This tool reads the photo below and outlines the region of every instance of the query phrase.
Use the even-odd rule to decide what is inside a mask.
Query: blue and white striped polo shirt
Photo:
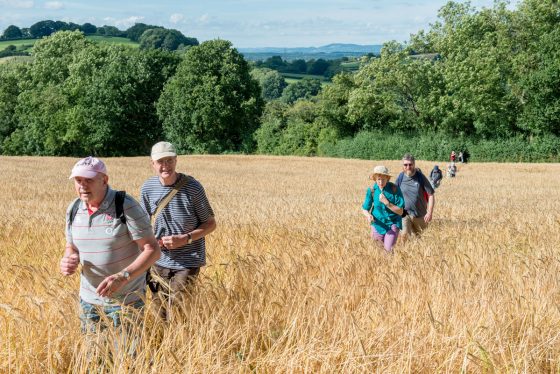
[[[141,188],[140,204],[150,216],[154,214],[160,201],[172,190],[175,184],[179,182],[180,178],[188,178],[187,182],[177,193],[165,208],[158,215],[154,224],[154,230],[156,238],[189,233],[214,216],[213,212],[202,185],[192,177],[181,174],[174,185],[166,186],[161,183],[158,176],[150,177]],[[201,238],[177,249],[169,250],[162,248],[161,258],[155,264],[170,269],[182,269],[200,267],[206,265],[205,239]]]
[[[92,304],[108,306],[133,303],[141,298],[145,291],[145,276],[139,276],[127,284],[110,298],[97,296],[96,289],[105,277],[120,272],[134,261],[142,253],[135,240],[148,237],[153,235],[149,217],[136,201],[127,194],[123,206],[126,219],[125,225],[116,216],[115,199],[116,191],[109,188],[98,210],[89,216],[86,204],[82,201],[70,228],[69,223],[69,215],[74,202],[69,205],[66,215],[66,237],[67,243],[73,244],[78,250],[82,267],[80,293],[81,299]]]

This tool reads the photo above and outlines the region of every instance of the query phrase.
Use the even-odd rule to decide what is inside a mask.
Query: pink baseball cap
[[[74,166],[71,173],[69,179],[76,177],[93,178],[99,173],[107,175],[107,169],[105,165],[102,161],[97,158],[90,156],[85,158],[78,161]]]

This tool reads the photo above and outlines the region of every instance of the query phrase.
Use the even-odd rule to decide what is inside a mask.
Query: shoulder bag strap
[[[156,218],[161,212],[169,203],[181,188],[186,184],[188,180],[188,176],[183,176],[181,173],[181,180],[176,184],[172,190],[168,192],[166,196],[161,200],[157,207],[155,212],[151,217],[151,222],[153,228]]]

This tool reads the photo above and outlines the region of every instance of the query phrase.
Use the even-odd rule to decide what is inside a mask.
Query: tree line
[[[287,86],[272,70],[254,70],[228,41],[218,40],[206,42],[178,54],[158,49],[141,50],[91,43],[79,32],[60,32],[38,42],[34,48],[32,63],[0,65],[0,151],[4,154],[70,155],[145,155],[151,143],[164,138],[178,144],[181,152],[213,153],[228,152],[339,156],[382,159],[400,157],[404,146],[419,158],[446,159],[450,150],[468,150],[474,160],[558,161],[560,150],[560,55],[560,5],[552,0],[522,0],[514,10],[498,0],[492,8],[477,10],[466,3],[450,2],[440,9],[436,23],[412,36],[407,43],[387,42],[379,57],[363,57],[358,72],[337,74],[327,86],[304,80]],[[266,80],[272,82],[265,91]]]
[[[300,59],[295,59],[291,61],[283,60],[281,56],[272,56],[263,61],[259,60],[254,62],[254,66],[257,68],[262,68],[274,70],[283,73],[303,74],[324,76],[326,78],[331,78],[344,70],[341,63],[349,61],[348,57],[344,57],[339,59],[326,60],[321,58],[308,60]],[[368,56],[373,57],[373,53]]]
[[[27,28],[20,28],[15,25],[11,25],[6,28],[0,37],[0,40],[38,39],[49,36],[59,31],[80,31],[85,35],[92,35],[118,37],[124,37],[136,42],[140,43],[140,48],[146,49],[153,48],[172,50],[182,49],[199,44],[198,39],[191,37],[187,37],[177,30],[164,28],[160,26],[138,23],[123,31],[114,26],[110,26],[106,25],[98,27],[90,23],[85,23],[81,25],[70,22],[45,20],[36,23]]]
[[[263,104],[257,82],[251,79],[248,64],[229,42],[220,40],[206,42],[190,49],[183,55],[159,49],[140,50],[122,46],[90,42],[80,31],[61,31],[38,41],[33,48],[33,60],[29,63],[7,63],[0,65],[0,150],[2,154],[21,155],[104,155],[111,156],[147,154],[152,144],[164,138],[176,143],[181,152],[216,153],[227,151],[249,152],[253,146],[252,134],[257,127]]]

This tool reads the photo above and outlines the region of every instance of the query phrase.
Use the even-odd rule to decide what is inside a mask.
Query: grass
[[[359,69],[360,65],[360,61],[350,61],[348,62],[342,62],[341,65],[343,67],[344,71],[356,71]]]
[[[204,186],[217,216],[218,229],[207,238],[208,264],[202,271],[196,294],[179,308],[178,318],[170,325],[156,324],[150,312],[139,329],[140,351],[135,359],[116,353],[111,362],[104,354],[113,340],[95,346],[88,362],[77,316],[78,276],[62,277],[57,268],[64,246],[64,211],[74,195],[68,175],[75,158],[0,157],[0,232],[2,275],[0,279],[0,372],[111,372],[115,373],[150,372],[310,372],[317,373],[362,372],[554,372],[560,371],[560,312],[558,308],[560,272],[557,248],[560,238],[560,190],[552,182],[560,172],[560,164],[460,164],[456,179],[445,179],[437,192],[434,220],[421,238],[397,244],[394,257],[386,256],[370,239],[360,208],[372,167],[382,162],[394,173],[400,162],[261,156],[180,156],[178,168],[195,176]],[[148,157],[106,159],[113,188],[125,189],[137,197],[142,182],[151,175]],[[418,161],[422,170],[430,170],[434,163]]]
[[[325,81],[329,79],[321,75],[302,74],[292,73],[279,73],[285,78],[299,80],[304,78],[308,78],[317,79],[321,81]]]
[[[3,50],[10,45],[13,45],[20,49],[25,46],[31,46],[39,39],[23,39],[19,40],[0,41],[0,50]]]

